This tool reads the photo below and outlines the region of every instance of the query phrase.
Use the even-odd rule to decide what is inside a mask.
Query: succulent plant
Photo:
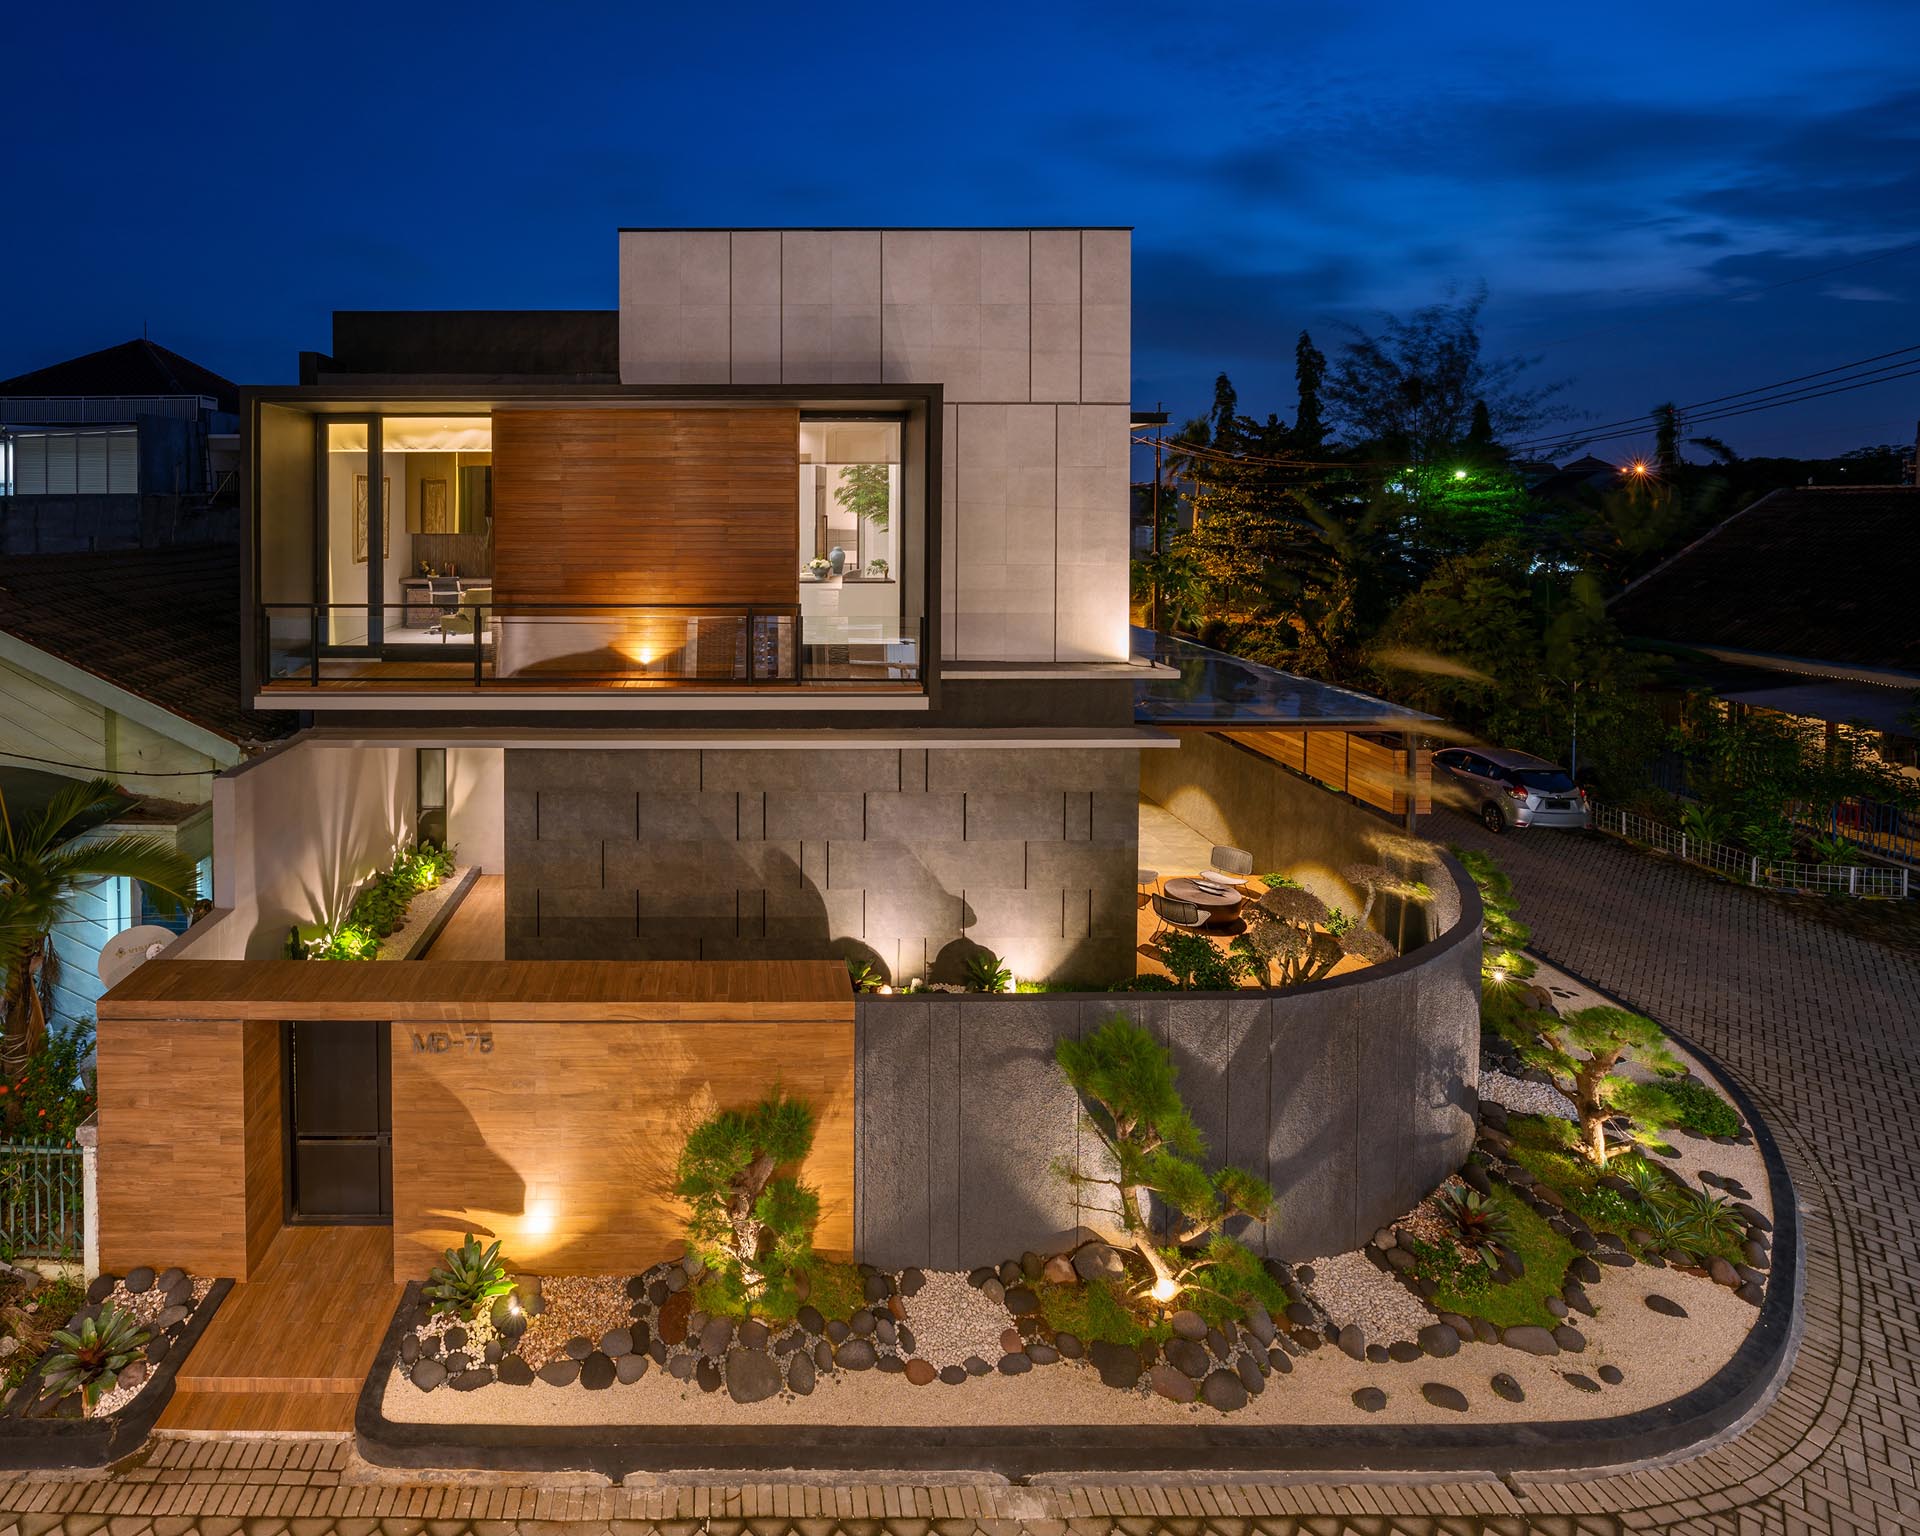
[[[1747,1221],[1730,1200],[1705,1190],[1688,1187],[1673,1194],[1667,1202],[1694,1239],[1694,1246],[1711,1249],[1728,1242],[1736,1242],[1744,1236]]]
[[[1659,1168],[1639,1155],[1618,1159],[1609,1171],[1630,1185],[1636,1199],[1644,1205],[1652,1205],[1671,1189],[1671,1182]]]
[[[474,1318],[482,1306],[512,1290],[512,1283],[500,1258],[501,1243],[497,1241],[483,1249],[473,1234],[467,1233],[462,1247],[445,1249],[442,1264],[432,1270],[421,1295],[430,1302],[432,1314],[453,1313],[466,1320]]]
[[[1458,1243],[1491,1267],[1497,1264],[1499,1252],[1510,1243],[1511,1225],[1505,1212],[1489,1198],[1470,1188],[1452,1188],[1442,1194],[1438,1202],[1441,1212],[1452,1226]]]
[[[981,949],[969,954],[965,961],[966,984],[969,991],[983,993],[1001,993],[1011,989],[1012,981],[1011,973],[999,956],[988,950]]]
[[[142,1351],[150,1336],[130,1312],[108,1303],[95,1315],[86,1316],[76,1325],[51,1335],[55,1353],[42,1370],[41,1381],[48,1394],[58,1399],[78,1389],[89,1407],[115,1386],[120,1372]]]

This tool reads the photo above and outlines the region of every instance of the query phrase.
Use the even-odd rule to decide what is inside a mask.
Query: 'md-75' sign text
[[[410,1031],[413,1052],[419,1053],[443,1054],[456,1049],[470,1050],[482,1054],[490,1054],[495,1046],[491,1031],[470,1029],[459,1033],[440,1031]]]

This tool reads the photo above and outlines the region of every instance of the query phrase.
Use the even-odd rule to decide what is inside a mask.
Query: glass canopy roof
[[[1408,729],[1436,719],[1363,693],[1291,674],[1175,637],[1138,628],[1132,629],[1132,653],[1178,671],[1179,677],[1158,676],[1135,684],[1135,720],[1144,724],[1369,729]]]

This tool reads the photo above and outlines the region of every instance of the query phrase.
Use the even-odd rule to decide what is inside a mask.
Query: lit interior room
[[[898,419],[802,420],[800,426],[799,479],[799,594],[805,642],[810,646],[883,645],[899,640],[902,609],[899,554],[902,426]]]

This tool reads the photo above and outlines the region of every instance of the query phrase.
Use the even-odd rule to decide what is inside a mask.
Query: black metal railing
[[[271,603],[260,606],[260,675],[268,686],[504,688],[578,687],[605,688],[837,685],[920,681],[924,621],[805,619],[797,604],[628,604],[499,602],[449,599],[427,615],[421,603]]]

